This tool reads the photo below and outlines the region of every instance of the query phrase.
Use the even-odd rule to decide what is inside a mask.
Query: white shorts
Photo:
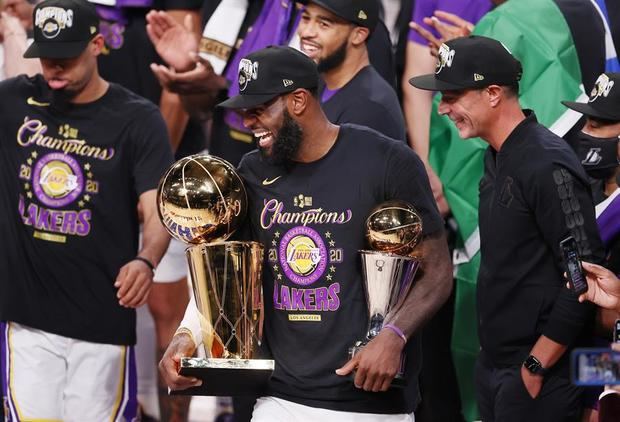
[[[156,269],[153,280],[156,283],[169,283],[176,282],[187,277],[187,264],[185,250],[187,246],[182,242],[175,239],[171,239],[169,246]]]
[[[156,269],[153,280],[156,283],[171,283],[176,282],[187,277],[187,264],[185,252],[187,245],[176,239],[172,238],[166,252],[162,258]],[[140,247],[141,249],[142,235],[140,231]]]
[[[338,411],[311,407],[274,397],[270,396],[266,396],[258,399],[254,407],[251,422],[312,422],[316,421],[327,422],[414,422],[415,419],[413,414],[376,414]]]
[[[0,357],[2,373],[2,388],[6,398],[6,417],[8,421],[44,420],[49,421],[133,421],[137,420],[136,379],[135,357],[133,347],[86,342],[57,335],[10,322],[2,324],[2,336]]]

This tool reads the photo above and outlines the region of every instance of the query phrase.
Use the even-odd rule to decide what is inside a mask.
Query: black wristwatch
[[[543,367],[540,361],[533,355],[529,355],[523,363],[523,365],[531,374],[543,376],[549,371]]]

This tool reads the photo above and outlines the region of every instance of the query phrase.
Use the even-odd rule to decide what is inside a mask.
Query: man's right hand
[[[166,384],[173,390],[183,390],[192,387],[196,387],[201,385],[202,381],[196,378],[183,376],[179,374],[180,364],[182,357],[192,357],[196,347],[190,335],[184,332],[175,334],[164,355],[159,363],[159,370]]]
[[[190,58],[190,53],[194,53],[198,51],[198,41],[197,36],[194,32],[192,17],[189,14],[185,17],[183,26],[166,12],[152,10],[146,16],[147,24],[146,29],[149,37],[157,52],[163,60],[177,71],[186,71],[190,70],[195,66],[195,62]]]

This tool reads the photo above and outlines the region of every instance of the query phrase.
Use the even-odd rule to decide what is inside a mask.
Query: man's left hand
[[[528,371],[525,367],[521,366],[521,376],[526,389],[531,398],[534,399],[538,396],[542,388],[543,384],[543,376],[539,375],[535,375]]]
[[[359,352],[342,367],[336,370],[336,373],[341,376],[345,376],[356,370],[354,381],[355,387],[368,391],[378,392],[388,390],[393,379],[399,371],[401,363],[401,355],[404,345],[403,339],[390,330],[383,330]]]
[[[152,284],[153,278],[153,272],[146,263],[138,260],[132,260],[123,266],[120,270],[114,285],[118,289],[117,296],[120,305],[126,307],[136,308],[146,303]]]

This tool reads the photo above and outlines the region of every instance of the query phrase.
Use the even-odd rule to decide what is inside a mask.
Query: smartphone
[[[571,371],[572,381],[574,385],[583,386],[598,386],[620,384],[620,352],[604,348],[585,348],[573,350],[571,354],[571,363],[572,367]]]
[[[560,242],[560,247],[563,255],[567,277],[571,288],[578,296],[586,292],[588,288],[586,279],[582,267],[577,247],[577,243],[573,237],[570,236]]]
[[[620,319],[617,319],[614,324],[613,337],[613,342],[616,343],[620,343]]]

